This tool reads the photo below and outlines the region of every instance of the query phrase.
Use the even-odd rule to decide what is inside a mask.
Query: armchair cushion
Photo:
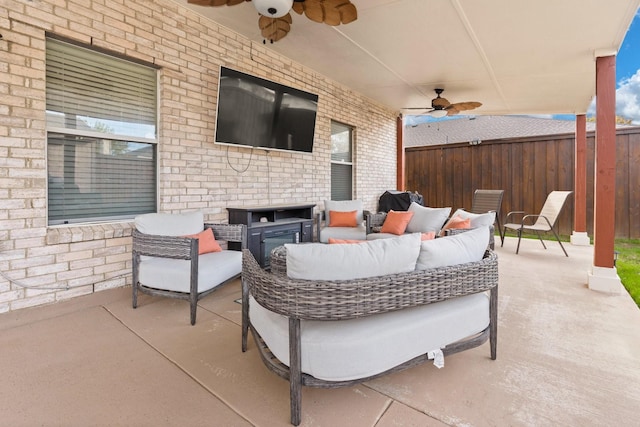
[[[157,213],[143,214],[135,217],[135,226],[137,230],[145,234],[171,236],[182,236],[196,234],[204,230],[204,216],[202,211],[195,211],[181,214]]]
[[[408,210],[409,212],[413,212],[414,214],[407,226],[406,231],[410,233],[419,232],[428,232],[430,231],[439,232],[446,221],[451,211],[451,207],[438,208],[424,207],[415,202],[412,202]]]
[[[387,215],[385,220],[381,228],[380,233],[388,233],[398,235],[404,234],[408,224],[413,216],[414,216],[414,212],[408,211],[395,211],[391,210]]]
[[[328,245],[316,243],[304,244],[285,244],[287,252],[286,264],[288,277],[293,279],[314,280],[346,280],[394,274],[414,271],[416,262],[420,248],[420,234],[409,234],[389,239],[383,239],[364,242],[360,244]]]
[[[329,216],[330,220],[328,226],[331,227],[354,227],[358,226],[357,217],[358,210],[351,211],[330,211]]]
[[[190,293],[190,260],[185,260],[154,257],[146,257],[140,261],[139,274],[139,280],[140,284],[157,289],[186,293]],[[200,255],[198,261],[198,294],[213,288],[235,276],[240,274],[242,270],[242,255],[241,251],[226,250],[219,252],[214,252]]]
[[[416,270],[422,270],[459,264],[470,262],[478,261],[482,259],[489,243],[490,234],[489,227],[481,227],[451,236],[447,236],[432,240],[422,241],[421,247],[416,266]]]

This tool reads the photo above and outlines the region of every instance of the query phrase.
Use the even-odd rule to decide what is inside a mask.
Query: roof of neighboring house
[[[465,142],[535,136],[575,133],[575,121],[551,119],[522,116],[465,116],[458,119],[434,121],[404,127],[404,141],[406,147]],[[595,130],[595,122],[587,122],[587,131]]]

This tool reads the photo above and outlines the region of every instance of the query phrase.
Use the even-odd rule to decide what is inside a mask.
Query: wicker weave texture
[[[498,284],[497,255],[492,251],[487,251],[481,261],[451,266],[377,277],[337,281],[296,280],[288,278],[285,274],[275,274],[261,269],[249,251],[243,250],[243,280],[247,281],[251,293],[259,304],[272,311],[293,318],[316,320],[336,320],[356,318],[442,301],[455,297],[476,293],[492,289]],[[286,271],[286,250],[283,248],[272,251],[271,266],[280,272]]]

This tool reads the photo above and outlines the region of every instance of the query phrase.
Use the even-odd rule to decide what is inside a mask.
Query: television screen
[[[268,149],[312,152],[318,96],[313,94],[227,68],[222,66],[220,72],[217,108],[215,142],[221,144],[229,144]]]

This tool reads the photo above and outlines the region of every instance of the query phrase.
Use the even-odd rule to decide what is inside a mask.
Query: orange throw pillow
[[[194,238],[199,239],[199,255],[207,253],[216,252],[220,252],[223,250],[219,244],[215,239],[213,232],[211,228],[208,228],[197,234],[183,236],[183,237]]]
[[[421,241],[431,240],[435,239],[435,232],[431,231],[432,232],[425,232],[421,233]]]
[[[380,233],[386,233],[399,235],[403,235],[409,222],[415,213],[411,211],[395,211],[391,210],[388,213],[381,228]]]
[[[330,238],[329,238],[328,241],[329,244],[346,244],[363,243],[367,241],[365,240],[342,239]]]
[[[467,229],[471,228],[471,223],[470,225],[471,218],[464,219],[459,216],[457,216],[450,219],[447,224],[443,227],[443,231],[447,229]]]
[[[348,211],[344,212],[340,211],[330,211],[329,215],[330,219],[329,227],[357,227],[357,211],[355,210],[353,211]]]

